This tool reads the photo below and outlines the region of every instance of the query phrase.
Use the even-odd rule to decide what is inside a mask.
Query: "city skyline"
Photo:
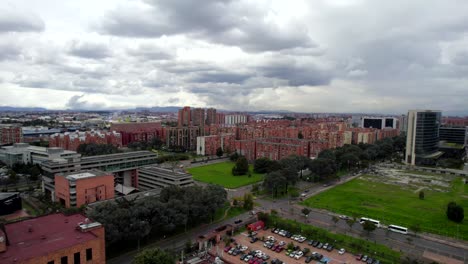
[[[194,1],[81,1],[77,2],[33,1],[6,1],[0,9],[0,106],[25,107],[40,107],[51,109],[107,110],[159,106],[178,106],[211,107],[234,111],[285,110],[293,112],[360,113],[382,113],[405,114],[408,109],[440,109],[444,112],[463,115],[468,113],[465,103],[468,99],[466,74],[468,69],[466,2],[444,3],[437,1],[395,1],[388,3],[373,1],[294,1],[286,4],[278,1],[205,1],[202,5]]]

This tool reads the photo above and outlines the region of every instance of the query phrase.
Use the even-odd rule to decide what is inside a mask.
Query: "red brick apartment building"
[[[23,135],[21,126],[13,124],[0,124],[0,145],[5,145],[24,142],[23,141]]]
[[[59,147],[67,150],[76,151],[79,145],[84,144],[88,144],[92,143],[99,144],[109,144],[113,145],[117,147],[122,147],[122,138],[120,133],[113,131],[109,132],[105,131],[90,131],[82,132],[76,131],[78,132],[74,132],[58,133],[50,136],[49,141],[49,147]]]
[[[78,214],[68,216],[58,213],[12,223],[0,227],[0,263],[5,264],[72,264],[76,263],[89,264],[105,264],[105,232],[104,228],[100,223],[94,222],[90,222],[84,215]]]
[[[55,197],[57,201],[63,204],[66,208],[73,207],[79,207],[82,205],[92,203],[97,201],[110,199],[114,198],[114,176],[110,173],[105,172],[98,170],[91,170],[87,171],[81,171],[55,175]]]
[[[122,143],[123,147],[128,145],[128,143],[139,141],[150,141],[154,138],[158,138],[164,141],[166,137],[165,135],[165,131],[160,122],[143,122],[141,123],[113,123],[110,128],[111,131],[115,131],[121,134]]]

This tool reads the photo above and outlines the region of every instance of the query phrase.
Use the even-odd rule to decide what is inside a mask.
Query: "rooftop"
[[[80,214],[68,216],[58,213],[22,221],[6,225],[6,230],[10,244],[7,248],[6,252],[0,253],[0,263],[14,263],[15,259],[17,263],[38,256],[46,255],[52,252],[71,247],[97,238],[97,236],[90,232],[82,232],[76,228],[79,224],[85,222],[86,217]]]
[[[76,180],[89,178],[106,175],[110,175],[110,174],[100,170],[95,169],[97,170],[93,170],[79,171],[67,173],[57,175],[60,176],[62,176],[67,178],[69,180]]]

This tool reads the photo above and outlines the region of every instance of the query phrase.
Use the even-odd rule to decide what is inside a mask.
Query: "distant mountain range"
[[[112,112],[123,111],[136,112],[147,111],[157,113],[157,112],[174,113],[183,107],[176,106],[150,107],[138,107],[131,109],[115,109],[101,110],[79,109],[67,109],[57,110],[59,109],[50,110],[45,108],[37,107],[22,107],[0,106],[0,112],[35,112],[58,111],[83,112]],[[292,111],[286,110],[260,110],[256,111],[247,111],[247,113],[256,114],[286,114],[297,113]],[[463,111],[442,111],[443,116],[468,116],[468,110]],[[222,112],[245,112],[243,111],[229,110],[217,109],[217,111]],[[353,115],[367,115],[371,113],[347,113]],[[344,113],[334,113],[337,114],[346,114]],[[379,115],[378,112],[374,114]],[[395,115],[400,115],[398,114],[392,114]]]
[[[4,106],[0,106],[0,111],[7,112],[5,111],[19,112],[23,111],[32,112],[49,111],[48,110],[44,108],[34,107],[16,107]]]

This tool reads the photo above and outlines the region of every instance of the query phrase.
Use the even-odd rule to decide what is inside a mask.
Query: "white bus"
[[[391,231],[400,233],[405,234],[409,233],[407,228],[395,225],[389,225],[388,228]]]
[[[380,221],[368,218],[362,217],[361,216],[360,222],[359,220],[360,224],[364,224],[364,222],[368,221],[372,223],[377,227],[380,228]]]

